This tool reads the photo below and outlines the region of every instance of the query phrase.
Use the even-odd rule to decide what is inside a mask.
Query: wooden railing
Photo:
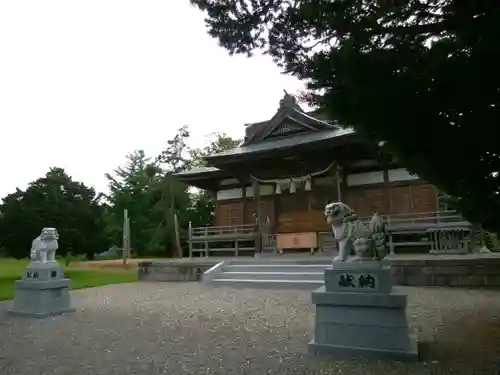
[[[389,230],[425,230],[433,228],[462,226],[470,228],[471,224],[463,218],[460,214],[455,211],[440,211],[436,212],[415,213],[403,214],[382,215],[387,221]],[[366,222],[370,221],[371,217],[361,217],[360,219]]]
[[[418,252],[437,252],[436,249],[441,247],[442,240],[436,241],[436,238],[442,238],[436,233],[452,230],[458,233],[457,235],[460,239],[460,247],[447,249],[447,252],[467,252],[471,248],[470,237],[473,225],[463,218],[460,214],[455,211],[440,211],[435,212],[404,214],[398,214],[387,216],[388,228],[390,236],[390,241],[389,245],[391,254],[397,253],[397,249],[402,250],[405,248],[419,250]]]
[[[237,256],[243,252],[255,252],[256,242],[260,232],[262,239],[262,246],[264,250],[275,247],[276,239],[275,235],[269,233],[269,227],[267,223],[263,223],[259,231],[257,225],[253,224],[249,224],[229,226],[191,227],[190,224],[188,230],[189,256],[191,257],[196,253],[207,257],[211,253],[224,253],[231,252]],[[202,248],[196,247],[202,244]],[[215,245],[215,248],[210,245]]]
[[[269,232],[269,224],[264,223],[258,232],[256,224],[250,224],[227,226],[188,227],[189,257],[196,253],[207,256],[211,253],[232,253],[236,255],[246,252],[250,253],[255,251],[259,231],[262,235],[262,251],[274,251],[276,247],[276,234]],[[471,223],[467,222],[460,214],[454,211],[401,214],[385,215],[391,235],[391,251],[394,252],[394,247],[403,246],[431,246],[427,241],[404,240],[399,242],[392,239],[400,235],[424,234],[433,229],[462,228],[466,230],[472,227]],[[363,221],[368,223],[372,217],[359,217]],[[201,247],[196,249],[196,245]]]
[[[255,232],[256,228],[255,224],[243,224],[245,225],[225,226],[196,227],[192,228],[190,225],[188,232],[190,240],[203,240],[207,238],[213,239],[217,237],[225,238],[244,237],[251,235]]]
[[[263,247],[263,251],[275,251],[276,249],[276,234],[274,234],[264,233],[263,235],[262,233],[262,238],[263,242],[262,247]]]

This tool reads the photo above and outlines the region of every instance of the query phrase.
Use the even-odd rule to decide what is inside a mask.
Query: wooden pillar
[[[390,181],[389,176],[389,170],[388,165],[389,167],[390,156],[385,153],[380,149],[377,160],[380,165],[381,165],[383,172],[384,187],[385,193],[387,214],[388,218],[393,212],[393,205],[392,198]]]
[[[209,255],[209,244],[207,239],[208,237],[208,228],[206,227],[205,226],[204,231],[205,243],[204,241],[205,249],[205,257],[208,257]]]
[[[192,225],[191,221],[189,221],[188,228],[188,235],[189,253],[189,258],[192,258],[193,252],[192,234]]]
[[[434,211],[437,213],[436,217],[438,224],[440,221],[440,216],[439,214],[441,210],[440,207],[440,193],[438,189],[434,187],[435,195],[435,207]]]
[[[280,213],[279,211],[280,207],[279,203],[280,195],[279,195],[275,193],[272,195],[273,213],[273,220],[270,224],[270,225],[273,229],[275,233],[277,229],[279,224],[279,217]]]
[[[210,224],[214,226],[219,226],[220,224],[220,218],[219,201],[217,198],[217,193],[215,196],[215,215],[213,223]]]
[[[391,187],[389,175],[389,171],[388,164],[389,166],[390,157],[380,149],[377,160],[382,167],[383,173],[383,181],[385,194],[386,206],[387,211],[386,214],[386,219],[387,225],[390,225],[391,217],[392,212],[393,214],[393,207]],[[389,231],[388,236],[389,252],[391,255],[395,255],[395,250],[393,233]]]
[[[261,217],[260,194],[260,185],[258,180],[253,178],[252,181],[254,201],[256,218],[255,242],[256,253],[261,254],[262,252],[262,238]]]
[[[240,183],[241,181],[243,186],[242,189],[242,197],[243,203],[242,202],[243,219],[243,223],[241,224],[249,224],[247,223],[246,222],[247,202],[246,185],[243,179],[240,179]]]
[[[387,214],[389,215],[393,213],[393,206],[391,190],[391,185],[390,183],[388,169],[386,164],[384,164],[383,174],[384,180],[384,186],[386,198]]]
[[[347,203],[342,201],[343,197],[342,191],[342,187],[347,185],[348,184],[344,183],[344,179],[343,172],[339,163],[337,162],[335,166],[335,174],[337,193],[337,202],[340,202]],[[335,252],[337,252],[338,254],[339,248],[339,244],[338,240],[334,237]]]
[[[337,198],[338,202],[342,202],[342,176],[340,168],[341,167],[337,164],[335,167],[336,169],[335,173],[337,189]]]

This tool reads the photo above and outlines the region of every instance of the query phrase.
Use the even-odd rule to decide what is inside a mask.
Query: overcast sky
[[[191,7],[188,0],[85,0],[37,0],[11,1],[3,0],[0,6],[0,198],[46,173],[51,166],[63,167],[73,177],[101,191],[106,190],[105,173],[122,164],[127,153],[141,148],[154,157],[181,125],[188,124],[193,134],[192,145],[202,146],[210,132],[224,132],[236,137],[242,136],[244,123],[269,119],[276,111],[284,89],[293,94],[303,86],[297,80],[281,75],[279,69],[266,57],[231,57],[205,31],[202,13]]]

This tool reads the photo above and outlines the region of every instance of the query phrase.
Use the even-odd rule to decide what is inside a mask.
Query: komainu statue
[[[327,221],[332,227],[333,233],[339,244],[339,254],[332,260],[335,262],[345,262],[353,249],[355,256],[348,261],[375,261],[380,260],[386,256],[388,252],[387,237],[387,223],[381,216],[376,213],[373,216],[368,227],[359,219],[351,208],[342,202],[338,202],[325,205],[325,217]]]
[[[56,261],[55,256],[56,251],[58,248],[58,242],[59,236],[56,228],[43,228],[41,234],[32,241],[32,244],[30,257],[32,261],[43,263],[54,262]]]

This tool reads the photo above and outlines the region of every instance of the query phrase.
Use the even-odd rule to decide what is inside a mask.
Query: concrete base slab
[[[316,356],[330,356],[336,358],[343,358],[343,359],[356,357],[402,361],[407,362],[415,362],[419,360],[418,351],[418,343],[415,338],[412,338],[410,347],[408,351],[404,351],[381,349],[366,348],[324,344],[317,343],[313,340],[309,343],[308,348],[309,353]]]

